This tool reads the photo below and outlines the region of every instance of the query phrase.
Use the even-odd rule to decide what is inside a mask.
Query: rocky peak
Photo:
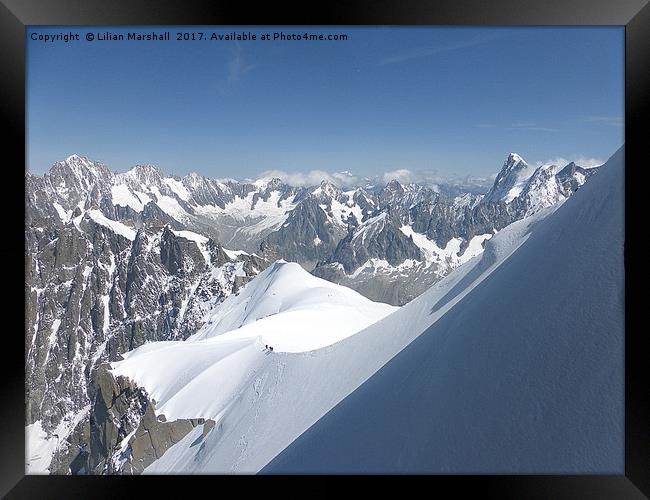
[[[392,179],[380,192],[378,198],[380,206],[384,207],[387,205],[397,203],[399,199],[403,197],[405,190],[401,183],[395,179]]]
[[[495,180],[495,186],[506,179],[514,173],[520,172],[528,167],[528,165],[522,157],[516,153],[513,152],[508,155],[500,171]]]
[[[61,161],[57,162],[50,168],[49,175],[52,178],[58,178],[64,180],[68,183],[73,180],[76,180],[79,186],[85,188],[91,185],[98,179],[107,180],[111,178],[113,174],[105,165],[100,162],[91,161],[87,158],[74,154]]]
[[[557,173],[556,178],[565,196],[568,196],[579,188],[593,174],[598,171],[599,167],[594,167],[586,169],[578,165],[574,162],[571,162]]]
[[[511,152],[504,163],[504,167],[508,166],[509,167],[513,167],[521,163],[525,165],[526,163],[524,159],[517,153],[515,152]]]
[[[396,179],[392,179],[392,180],[388,182],[384,189],[391,192],[395,193],[404,191],[404,188],[400,182]]]
[[[497,202],[503,200],[508,202],[515,194],[510,191],[519,184],[527,179],[531,174],[529,166],[518,153],[511,152],[506,159],[492,187],[483,200],[485,203],[490,202]]]
[[[320,185],[312,194],[319,195],[332,199],[337,199],[341,193],[340,189],[329,181],[327,180],[323,180]]]
[[[275,177],[270,180],[266,186],[266,191],[270,192],[273,191],[283,189],[284,185],[283,181],[279,178]]]
[[[148,164],[143,165],[137,165],[123,175],[141,185],[148,186],[160,186],[164,177],[164,174],[160,168],[154,165]]]
[[[579,167],[575,162],[571,162],[565,166],[562,170],[562,172],[570,172],[571,174],[575,172],[578,169],[582,169],[582,167]]]

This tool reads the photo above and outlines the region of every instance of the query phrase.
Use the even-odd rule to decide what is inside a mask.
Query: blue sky
[[[360,176],[371,176],[400,169],[444,176],[487,176],[497,172],[509,151],[517,151],[531,164],[557,158],[606,160],[623,142],[624,80],[624,37],[623,28],[442,28],[436,27],[364,28],[194,27],[154,29],[172,31],[172,42],[85,41],[86,32],[152,32],[152,28],[72,28],[82,40],[68,43],[32,41],[30,34],[71,32],[70,27],[29,29],[27,36],[27,159],[30,172],[43,173],[56,161],[75,153],[102,161],[114,170],[123,171],[139,163],[155,163],[171,175],[194,171],[213,177],[254,178],[262,172],[351,171]],[[176,31],[276,33],[346,33],[348,41],[174,41]]]

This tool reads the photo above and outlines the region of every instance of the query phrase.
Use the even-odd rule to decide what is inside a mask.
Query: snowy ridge
[[[89,210],[85,213],[93,220],[99,224],[109,228],[115,233],[120,235],[131,241],[135,239],[136,232],[124,224],[120,222],[109,219],[102,214],[99,210]]]
[[[185,473],[208,472],[256,472],[299,435],[413,340],[424,327],[437,319],[495,268],[500,263],[486,257],[486,261],[476,260],[472,261],[434,286],[431,290],[377,324],[329,347],[304,354],[276,354],[259,360],[253,369],[255,374],[238,398],[249,403],[229,407],[229,412],[218,416],[222,428],[236,427],[226,435],[212,432],[206,438],[206,453],[202,459],[196,460],[194,450],[189,448],[189,443],[181,441],[147,469],[144,473],[159,473],[172,470]],[[493,239],[504,243],[488,253],[503,260],[522,243],[530,223],[546,214],[545,212],[514,224]],[[483,273],[459,296],[437,312],[433,318],[423,312],[430,309],[430,305],[444,298],[476,265]],[[242,433],[247,443],[243,451],[237,444]],[[155,385],[149,385],[147,391],[155,391]],[[127,374],[117,368],[115,374]],[[252,387],[257,396],[249,395]],[[150,360],[148,365],[161,362]]]
[[[374,303],[352,290],[315,277],[305,271],[297,264],[278,261],[261,273],[237,294],[228,298],[206,318],[206,325],[186,341],[193,342],[218,336],[229,337],[253,337],[259,335],[277,351],[300,352],[320,348],[340,340],[397,309],[386,304]],[[308,332],[303,332],[306,324],[311,325]]]
[[[503,241],[514,236],[511,225],[488,242],[481,261],[471,261],[434,288],[446,288],[447,292],[439,301],[430,292],[350,340],[391,333],[402,336],[411,326],[422,334],[266,466],[262,472],[275,473],[380,472],[441,473],[620,473],[624,470],[623,257],[623,212],[624,208],[623,149],[618,150],[585,189],[559,207],[553,207],[512,225],[527,228],[523,243]],[[412,318],[398,331],[390,324],[409,311]],[[347,367],[338,360],[337,369],[345,372]],[[539,214],[554,211],[542,221]]]
[[[160,342],[150,343],[124,355],[124,361],[112,363],[114,376],[123,375],[139,384],[158,402],[157,411],[165,415],[168,420],[183,418],[207,418],[218,419],[230,400],[241,391],[265,358],[264,345],[272,345],[275,352],[306,352],[333,344],[355,333],[396,310],[395,307],[372,302],[355,292],[312,276],[295,263],[276,262],[247,284],[238,295],[231,295],[207,317],[205,326],[184,342]],[[214,380],[220,380],[219,390],[215,393]]]
[[[342,470],[488,472],[621,472],[623,463],[622,416],[622,155],[619,151],[585,191],[560,206],[553,206],[512,224],[487,241],[485,252],[457,269],[418,298],[368,328],[334,345],[306,353],[252,354],[256,360],[245,387],[218,418],[216,427],[202,439],[201,451],[189,445],[199,437],[191,433],[144,472],[257,472],[315,423],[319,423],[264,469],[269,472]],[[521,280],[530,273],[555,279]],[[368,410],[380,424],[366,426]],[[334,413],[319,419],[352,393]],[[413,362],[413,353],[419,351],[421,360]],[[597,341],[586,341],[585,335],[596,336]],[[426,362],[427,369],[412,369]],[[389,393],[388,406],[380,405]]]

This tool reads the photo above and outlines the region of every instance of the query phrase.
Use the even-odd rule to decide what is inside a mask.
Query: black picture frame
[[[625,101],[626,221],[625,225],[626,311],[626,366],[625,475],[616,476],[429,476],[437,485],[451,487],[458,496],[468,492],[499,498],[642,498],[650,495],[650,422],[647,354],[642,348],[645,331],[633,297],[641,284],[640,234],[644,228],[640,216],[642,193],[641,170],[646,168],[648,143],[643,130],[650,121],[647,104],[650,87],[650,7],[645,0],[496,0],[489,2],[474,0],[440,0],[313,2],[281,6],[270,2],[260,3],[253,8],[249,2],[133,0],[2,0],[0,7],[0,57],[3,122],[6,126],[3,177],[7,185],[2,192],[5,206],[11,207],[9,221],[15,224],[15,238],[9,235],[0,247],[0,253],[5,269],[20,274],[18,241],[24,234],[20,213],[19,186],[24,185],[24,173],[18,165],[25,165],[25,32],[26,26],[41,25],[338,25],[625,25],[626,42]],[[130,496],[141,488],[151,495],[156,490],[170,494],[171,480],[198,481],[213,489],[215,478],[208,476],[178,476],[132,479],[126,478],[30,476],[24,475],[24,339],[17,328],[5,326],[3,333],[3,400],[0,406],[0,452],[1,456],[0,494],[9,498],[93,498]],[[20,318],[20,295],[14,292],[14,284],[7,279],[4,287],[8,301],[4,301],[5,317],[12,317],[24,327],[24,316]]]

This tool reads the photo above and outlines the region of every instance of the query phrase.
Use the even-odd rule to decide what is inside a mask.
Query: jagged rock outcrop
[[[102,364],[94,373],[95,397],[90,415],[89,432],[89,443],[75,459],[69,468],[73,474],[139,474],[149,465],[159,458],[174,444],[178,442],[198,425],[203,425],[205,435],[214,425],[214,421],[202,419],[182,419],[168,422],[162,414],[155,415],[155,401],[151,400],[145,390],[139,387],[124,377],[113,377],[107,364]]]
[[[383,213],[367,221],[355,230],[351,230],[345,238],[340,241],[333,255],[332,259],[341,264],[347,273],[351,273],[370,259],[377,259],[385,261],[393,266],[397,266],[408,259],[421,260],[422,256],[420,249],[414,244],[413,240],[399,230],[397,224],[388,213]]]
[[[263,250],[273,249],[274,254],[281,256],[286,260],[299,262],[307,268],[311,270],[317,262],[330,256],[345,233],[345,226],[332,221],[333,215],[330,207],[328,215],[328,207],[320,208],[318,197],[306,197],[295,209],[291,211],[285,223],[276,231],[272,233],[263,240]]]

